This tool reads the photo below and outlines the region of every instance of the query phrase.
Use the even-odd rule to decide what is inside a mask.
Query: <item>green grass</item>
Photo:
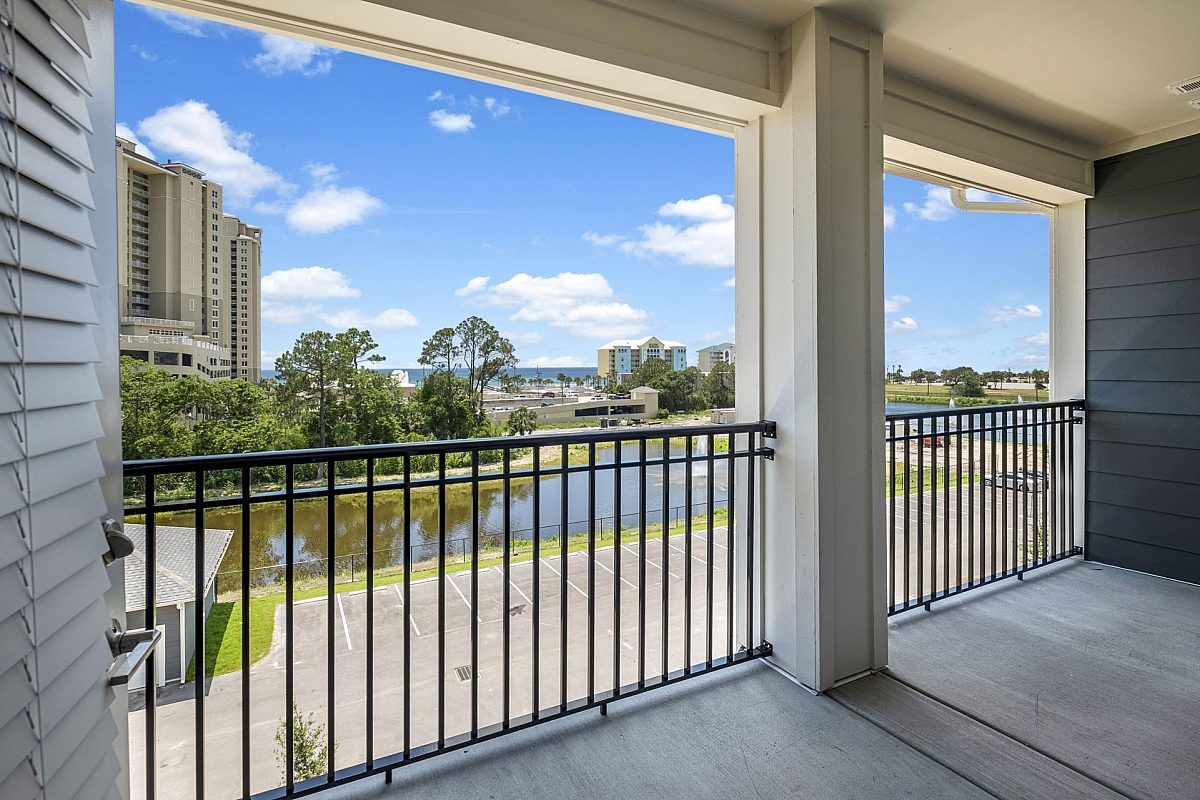
[[[948,484],[955,487],[958,483],[957,473],[950,475],[948,481],[944,469],[936,468],[936,476],[932,467],[925,467],[919,471],[913,466],[906,467],[900,463],[896,469],[895,480],[889,485],[892,475],[890,469],[885,467],[885,493],[886,497],[897,496],[942,488]],[[966,485],[980,481],[980,474],[962,475],[962,483]]]
[[[206,621],[205,652],[206,676],[217,676],[238,670],[241,666],[241,640],[242,600],[215,602]],[[276,606],[286,602],[286,592],[273,591],[250,598],[250,662],[255,663],[269,652],[273,638]],[[328,595],[323,579],[320,584],[300,585],[293,589],[293,602]],[[532,561],[533,549],[531,539],[512,542],[515,551],[510,557],[510,564]],[[376,587],[403,582],[405,568],[399,567],[386,571],[377,572],[373,582]],[[567,553],[587,551],[588,533],[567,536]],[[480,569],[503,564],[503,552],[480,553],[479,565]],[[560,553],[560,541],[556,537],[542,540],[539,552],[544,556]],[[437,567],[417,564],[411,573],[411,580],[437,576]],[[366,589],[366,579],[338,583],[335,592],[341,593]],[[621,540],[623,544],[639,542],[640,531],[623,526]],[[646,525],[646,540],[662,538],[663,527],[660,522]],[[471,570],[470,561],[446,564],[446,574],[453,574]],[[613,530],[597,531],[597,547],[611,547]],[[714,510],[714,526],[726,524],[727,514],[725,507]],[[668,528],[670,534],[685,532],[684,520],[674,520]],[[707,516],[693,517],[693,531],[707,524]],[[195,678],[194,659],[187,672],[188,681]]]

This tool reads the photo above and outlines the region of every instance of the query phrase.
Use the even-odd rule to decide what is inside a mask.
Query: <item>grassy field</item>
[[[927,385],[921,384],[898,384],[890,383],[885,385],[885,396],[888,401],[897,402],[927,403],[945,405],[952,395],[952,387],[936,384]],[[956,398],[957,404],[966,405],[982,401],[986,404],[1017,403],[1019,398],[1027,402],[1044,401],[1049,397],[1046,390],[1036,391],[1030,387],[1021,388],[985,389],[985,398]]]

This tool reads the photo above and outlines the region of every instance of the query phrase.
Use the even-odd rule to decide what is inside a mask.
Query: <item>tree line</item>
[[[965,397],[984,397],[987,389],[1002,389],[1005,383],[1015,382],[1033,384],[1035,391],[1045,391],[1049,382],[1049,372],[1041,369],[1033,369],[1018,373],[1010,370],[992,370],[981,373],[967,365],[939,371],[916,369],[905,375],[902,369],[897,368],[887,374],[888,383],[904,383],[925,384],[927,388],[930,384],[939,383],[951,388],[952,394]]]

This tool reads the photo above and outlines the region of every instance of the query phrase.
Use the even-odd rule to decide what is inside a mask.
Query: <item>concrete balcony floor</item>
[[[1030,574],[1024,582],[1008,581],[895,618],[891,624],[891,669],[816,697],[760,662],[612,704],[607,719],[588,712],[399,770],[390,786],[375,778],[327,794],[332,797],[360,800],[393,798],[695,798],[745,796],[800,798],[1146,798],[1152,800],[1200,796],[1200,588],[1074,560]]]

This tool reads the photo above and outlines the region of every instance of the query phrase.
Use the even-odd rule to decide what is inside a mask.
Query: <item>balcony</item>
[[[249,628],[224,612],[190,616],[195,652],[172,656],[171,685],[146,693],[131,715],[135,797],[267,797],[322,792],[340,798],[343,784],[365,781],[360,791],[460,797],[463,786],[489,785],[496,797],[528,796],[531,764],[540,785],[605,797],[727,794],[745,786],[790,787],[786,796],[1177,797],[1197,771],[1186,757],[1199,735],[1177,736],[1200,709],[1200,671],[1189,659],[1200,589],[1081,562],[1073,542],[1073,451],[1084,404],[1073,401],[890,415],[886,424],[890,669],[817,697],[762,663],[773,652],[757,608],[769,599],[761,585],[755,475],[771,468],[774,425],[764,423],[203,457],[126,464],[127,489],[144,499],[127,508],[127,521],[144,526],[142,558],[165,567],[145,573],[146,596],[158,594],[154,582],[191,574],[192,608],[214,601],[251,609]],[[276,760],[298,760],[296,730],[314,721],[332,758],[313,775],[294,767],[290,782]],[[187,522],[206,529],[207,551],[168,545]],[[252,656],[251,628],[274,625],[267,650]],[[221,664],[215,676],[184,676],[202,663]],[[1114,708],[1094,692],[1097,685],[1126,699]],[[1117,757],[1126,751],[1148,754],[1134,769]],[[1137,642],[1128,652],[1112,652],[1112,641]],[[278,545],[264,561],[261,542]],[[1134,600],[1111,609],[1113,595]],[[681,742],[680,730],[703,732]]]

